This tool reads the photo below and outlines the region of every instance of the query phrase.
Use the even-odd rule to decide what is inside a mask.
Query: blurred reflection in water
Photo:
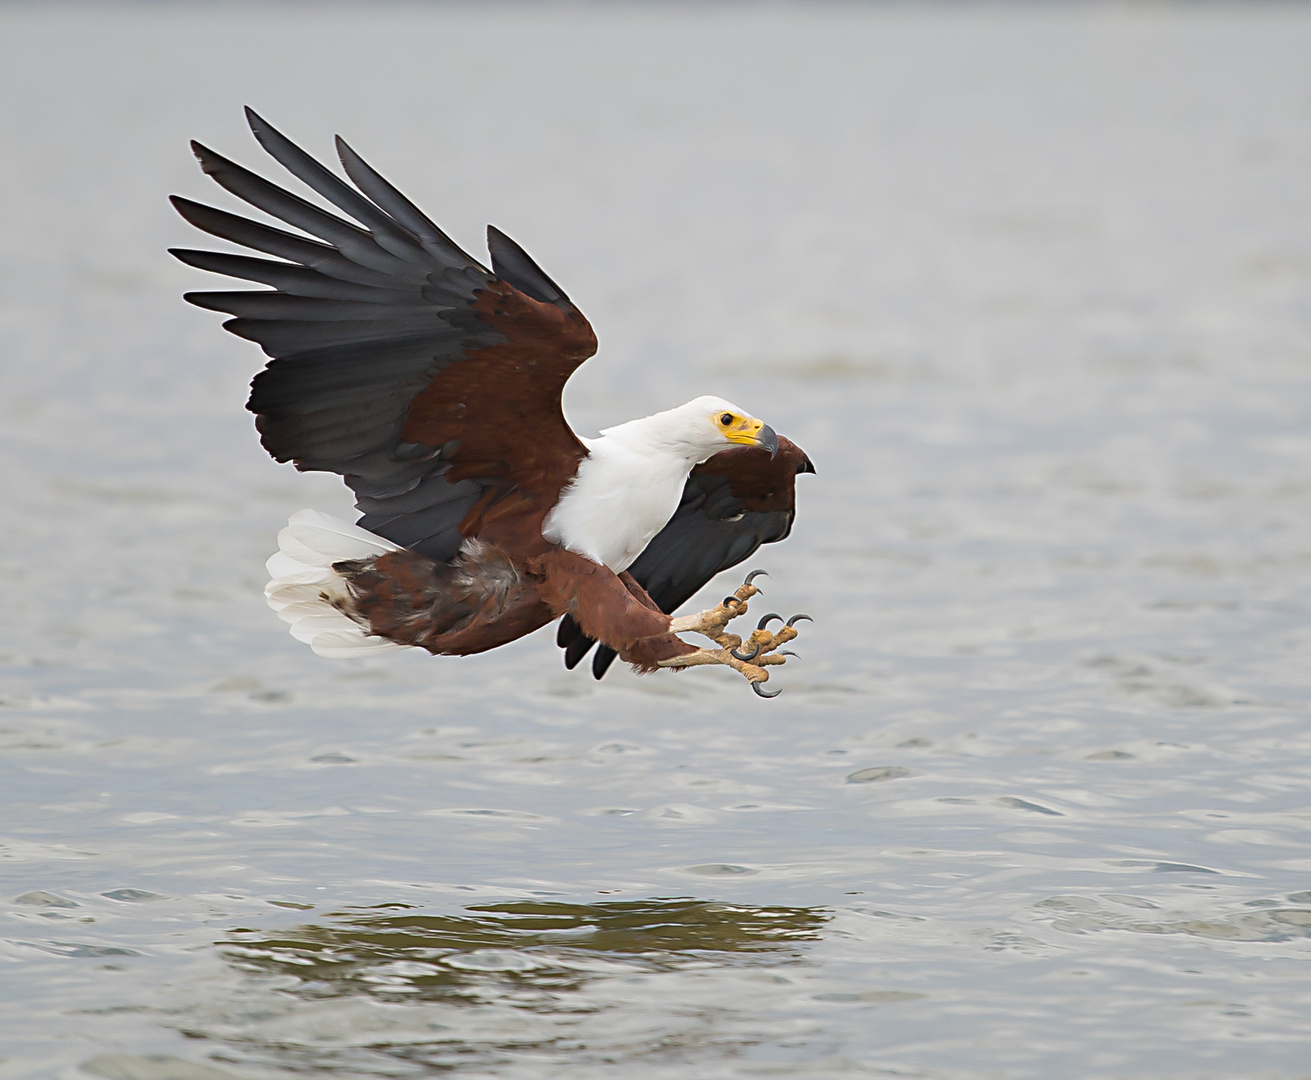
[[[819,908],[745,906],[681,899],[588,904],[524,901],[475,906],[457,915],[427,914],[401,903],[329,916],[325,921],[277,931],[235,930],[221,952],[243,975],[244,989],[235,1000],[188,1014],[186,1034],[224,1042],[241,1058],[267,1067],[395,1075],[397,1070],[523,1064],[525,1051],[541,1066],[600,1064],[619,1056],[669,1064],[689,1053],[736,1056],[770,1041],[769,1013],[797,993],[786,971],[804,960],[803,943],[816,940],[829,915]]]
[[[233,966],[255,973],[293,976],[297,983],[284,989],[314,997],[360,994],[402,995],[453,1002],[478,999],[488,989],[498,994],[508,986],[554,993],[576,989],[597,977],[638,972],[668,972],[689,966],[744,966],[764,959],[770,966],[800,955],[795,943],[815,939],[828,915],[814,908],[752,907],[687,900],[651,900],[584,905],[547,902],[510,902],[469,908],[466,915],[417,914],[408,904],[381,905],[385,913],[341,913],[327,923],[303,925],[265,938],[259,931],[233,931],[239,943],[223,951]]]

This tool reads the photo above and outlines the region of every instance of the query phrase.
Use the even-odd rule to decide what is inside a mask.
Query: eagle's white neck
[[[707,415],[714,411],[714,398],[708,410],[699,400],[686,406],[602,430],[599,438],[582,440],[590,453],[580,464],[578,472],[544,522],[543,535],[551,541],[606,566],[617,573],[628,568],[677,510],[688,475],[696,464],[728,445],[713,429]]]

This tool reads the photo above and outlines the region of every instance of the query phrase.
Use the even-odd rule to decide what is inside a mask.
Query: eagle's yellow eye
[[[725,413],[720,416],[719,421],[721,425],[726,427],[731,426],[734,421],[734,416],[730,413]]]

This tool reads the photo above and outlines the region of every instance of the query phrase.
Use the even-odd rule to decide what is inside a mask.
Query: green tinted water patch
[[[622,974],[667,972],[694,966],[740,966],[762,962],[772,965],[801,957],[800,944],[816,939],[829,915],[820,909],[746,906],[681,899],[588,904],[520,901],[470,907],[460,914],[426,914],[404,905],[331,915],[326,922],[303,925],[266,936],[255,930],[233,930],[221,953],[234,966],[247,972],[295,978],[288,991],[315,998],[365,994],[384,999],[479,1001],[490,991],[515,987],[557,993],[579,988],[597,978]]]

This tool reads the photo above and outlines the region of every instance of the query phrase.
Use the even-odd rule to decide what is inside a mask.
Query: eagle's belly
[[[598,562],[618,573],[628,568],[676,512],[691,465],[681,458],[639,455],[593,444],[591,455],[583,461],[573,482],[566,488],[544,523],[543,536],[569,550]]]

